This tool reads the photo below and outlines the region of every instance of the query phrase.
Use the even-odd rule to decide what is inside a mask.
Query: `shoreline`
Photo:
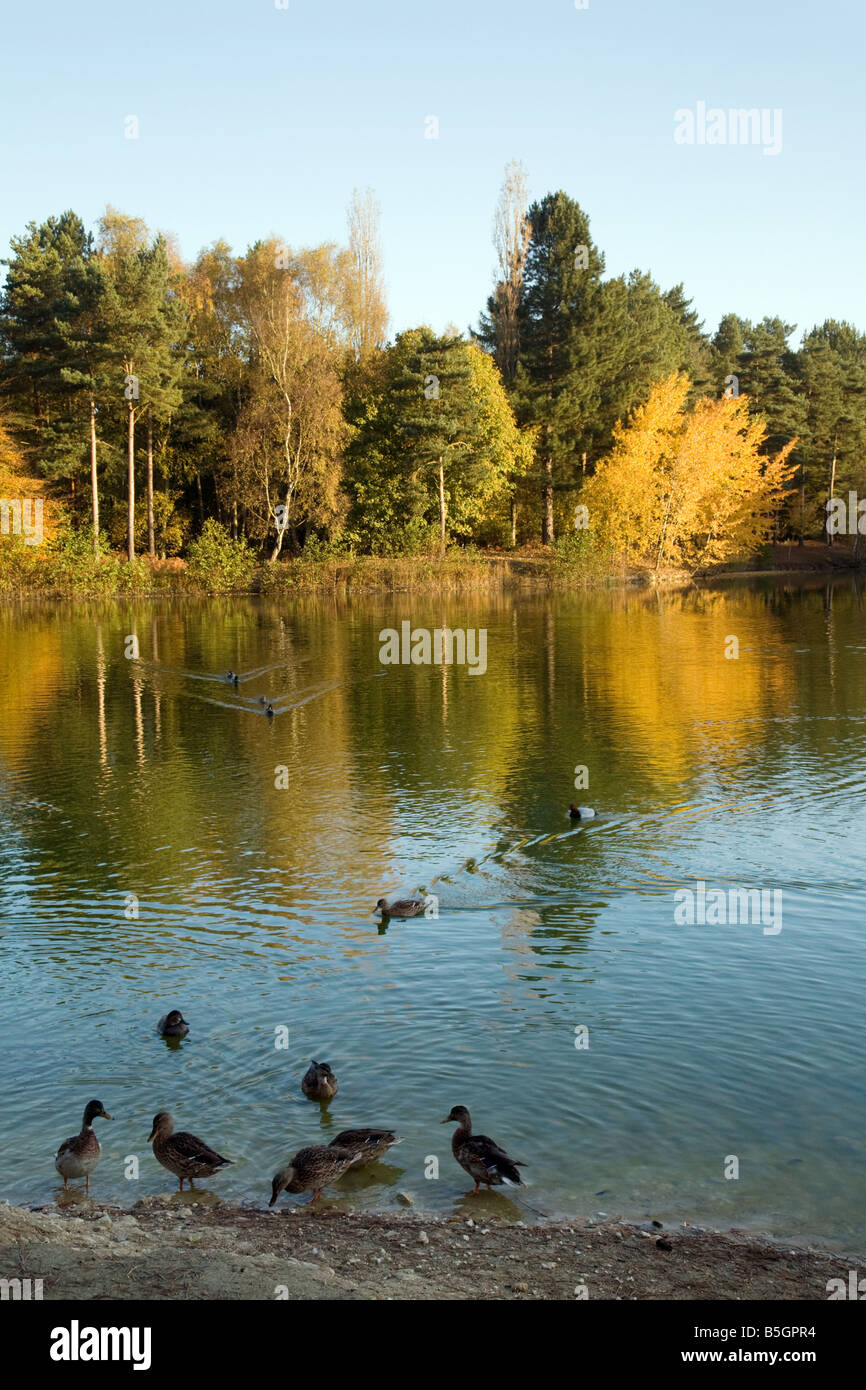
[[[866,1266],[866,1255],[843,1255],[816,1244],[793,1243],[735,1228],[726,1232],[684,1224],[637,1223],[620,1219],[556,1221],[539,1225],[503,1224],[479,1207],[477,1217],[442,1218],[414,1213],[346,1213],[323,1202],[265,1210],[226,1205],[203,1190],[193,1202],[176,1194],[144,1198],[130,1209],[86,1203],[32,1209],[0,1204],[0,1269],[7,1278],[42,1279],[45,1300],[425,1300],[749,1300],[828,1300],[828,1280],[839,1279],[848,1287],[850,1271]]]

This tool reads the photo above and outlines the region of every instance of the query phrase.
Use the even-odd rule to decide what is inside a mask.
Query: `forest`
[[[866,490],[866,334],[833,318],[803,331],[777,317],[753,322],[730,313],[709,333],[680,283],[663,290],[646,270],[608,277],[585,210],[562,190],[529,203],[526,170],[512,162],[493,213],[494,284],[472,328],[415,326],[390,338],[378,205],[370,189],[353,193],[343,241],[298,248],[268,237],[239,254],[219,238],[186,264],[172,235],[109,206],[93,231],[71,210],[27,226],[12,242],[0,304],[0,496],[17,497],[37,479],[47,501],[47,552],[220,564],[236,582],[257,567],[295,556],[430,556],[461,549],[548,548],[561,555],[695,570],[757,552],[770,541],[825,539],[829,498]],[[15,536],[0,537],[0,566],[8,562]]]

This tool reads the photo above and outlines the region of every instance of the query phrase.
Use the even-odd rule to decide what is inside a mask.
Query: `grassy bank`
[[[704,574],[630,567],[615,557],[567,537],[550,549],[534,548],[505,552],[453,547],[443,554],[378,556],[332,553],[325,547],[310,547],[301,554],[263,564],[249,548],[211,529],[192,545],[187,559],[154,560],[138,555],[129,563],[123,553],[106,551],[95,557],[88,535],[71,533],[49,538],[39,546],[27,546],[19,536],[0,536],[0,598],[92,598],[245,594],[286,595],[340,592],[455,592],[514,587],[586,588],[626,583],[685,583],[739,573],[838,572],[863,567],[865,561],[843,546],[781,544]]]

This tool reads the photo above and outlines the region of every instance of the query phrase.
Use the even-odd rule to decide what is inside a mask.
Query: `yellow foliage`
[[[694,569],[752,552],[767,539],[790,485],[789,456],[796,442],[792,441],[774,458],[759,453],[766,433],[763,417],[750,418],[747,397],[699,400],[690,412],[685,407],[691,383],[683,373],[675,373],[655,386],[646,404],[633,412],[627,424],[617,423],[613,448],[584,488],[582,498],[589,510],[592,525],[611,546],[635,560]]]

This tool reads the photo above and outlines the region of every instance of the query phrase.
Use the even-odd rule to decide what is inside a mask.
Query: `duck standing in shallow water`
[[[93,1119],[97,1117],[112,1119],[99,1100],[94,1099],[89,1101],[85,1109],[80,1133],[65,1140],[58,1150],[55,1159],[55,1167],[63,1178],[64,1187],[68,1188],[69,1178],[85,1177],[85,1191],[89,1194],[89,1177],[99,1160],[101,1153],[101,1147],[92,1126]]]
[[[328,1147],[344,1150],[356,1151],[357,1155],[352,1166],[360,1167],[373,1162],[384,1156],[390,1147],[402,1142],[392,1131],[368,1128],[341,1131]]]
[[[189,1027],[180,1010],[171,1010],[159,1020],[158,1031],[163,1037],[176,1038],[185,1037],[189,1031]]]
[[[154,1154],[159,1163],[178,1177],[181,1192],[186,1179],[193,1189],[193,1179],[209,1177],[232,1161],[223,1157],[201,1140],[189,1132],[174,1133],[174,1118],[169,1112],[160,1112],[154,1117],[152,1130],[147,1142],[152,1142]]]
[[[297,1194],[313,1188],[312,1202],[319,1197],[323,1188],[337,1182],[356,1162],[361,1155],[350,1149],[342,1149],[333,1146],[314,1146],[302,1149],[292,1158],[288,1166],[277,1173],[272,1180],[272,1195],[268,1205],[274,1206],[281,1192],[286,1191]]]
[[[385,898],[379,898],[374,911],[381,911],[383,921],[387,918],[410,918],[423,913],[426,905],[424,900],[418,899],[397,900],[389,906]]]
[[[590,807],[578,807],[571,803],[569,810],[569,814],[570,818],[580,820],[594,818],[595,814],[595,810]]]
[[[455,1123],[459,1126],[452,1137],[452,1151],[456,1160],[475,1181],[475,1193],[479,1192],[479,1186],[482,1182],[489,1187],[505,1183],[509,1185],[523,1185],[518,1169],[523,1163],[512,1159],[487,1135],[472,1135],[471,1115],[465,1106],[455,1106],[441,1123]]]
[[[325,1063],[321,1064],[312,1059],[310,1066],[301,1081],[301,1089],[308,1098],[320,1100],[329,1100],[337,1094],[338,1088],[338,1081],[329,1064]]]

